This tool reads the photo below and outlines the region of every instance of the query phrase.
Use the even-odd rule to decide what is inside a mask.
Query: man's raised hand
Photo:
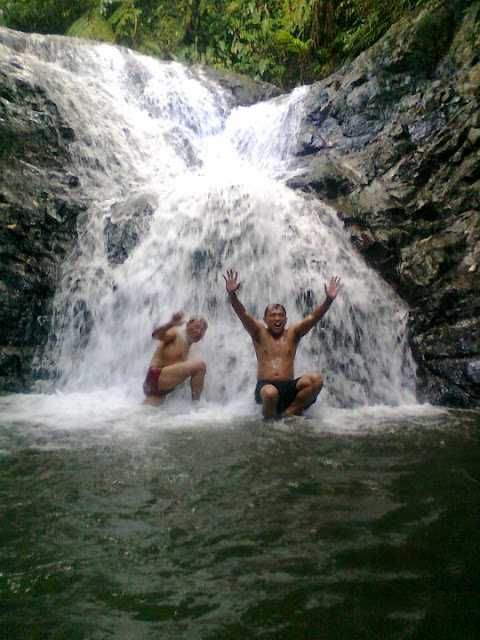
[[[175,326],[179,326],[183,324],[184,320],[184,312],[181,311],[173,313],[171,320],[171,323]]]
[[[226,289],[229,294],[236,292],[240,288],[241,284],[238,280],[238,272],[235,272],[231,269],[226,271],[226,275],[223,275],[226,285]]]
[[[326,284],[324,285],[325,293],[328,298],[332,300],[336,298],[340,290],[343,286],[340,277],[334,275],[331,279],[328,285]]]

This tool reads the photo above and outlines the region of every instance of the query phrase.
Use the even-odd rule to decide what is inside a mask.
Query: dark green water
[[[65,430],[10,424],[0,427],[1,553],[0,592],[1,598],[0,637],[7,639],[125,640],[176,639],[373,639],[478,638],[480,570],[479,536],[480,530],[480,415],[460,412],[433,416],[367,419],[350,414],[350,428],[326,427],[312,419],[270,424],[255,419],[210,427],[193,422],[173,429],[140,428],[115,433],[115,427]]]

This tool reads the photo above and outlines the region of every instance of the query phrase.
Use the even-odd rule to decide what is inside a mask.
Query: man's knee
[[[320,392],[323,386],[324,382],[323,376],[320,374],[312,374],[311,379],[312,377],[312,384],[313,388],[316,392]]]
[[[194,374],[201,374],[205,375],[206,373],[206,365],[204,361],[200,360],[194,360],[192,364]]]
[[[323,375],[316,373],[310,373],[303,376],[301,380],[300,389],[307,389],[313,393],[318,394],[321,390],[323,386],[324,382]]]
[[[278,390],[272,385],[266,385],[260,390],[260,394],[263,403],[274,404],[278,402],[279,394]]]

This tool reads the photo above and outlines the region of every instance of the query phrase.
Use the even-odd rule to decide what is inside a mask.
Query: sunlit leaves
[[[115,42],[115,35],[109,23],[99,15],[98,11],[93,11],[82,16],[71,25],[67,31],[67,35],[74,37],[77,37],[111,42]]]
[[[396,0],[390,3],[383,0],[0,0],[0,23],[13,28],[46,33],[60,33],[115,42],[166,58],[192,62],[202,62],[213,66],[227,68],[289,88],[296,85],[318,79],[352,58],[379,39],[401,15],[412,8],[426,4],[427,0]],[[473,4],[474,0],[456,0],[461,8]]]

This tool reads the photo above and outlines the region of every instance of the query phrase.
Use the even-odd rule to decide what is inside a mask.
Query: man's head
[[[269,331],[274,334],[280,334],[284,331],[287,321],[286,310],[284,306],[278,303],[272,303],[267,306],[264,313],[264,321]]]
[[[190,343],[194,343],[199,341],[203,338],[208,327],[208,323],[205,319],[201,317],[193,316],[188,321],[186,325],[186,329],[187,337]]]

